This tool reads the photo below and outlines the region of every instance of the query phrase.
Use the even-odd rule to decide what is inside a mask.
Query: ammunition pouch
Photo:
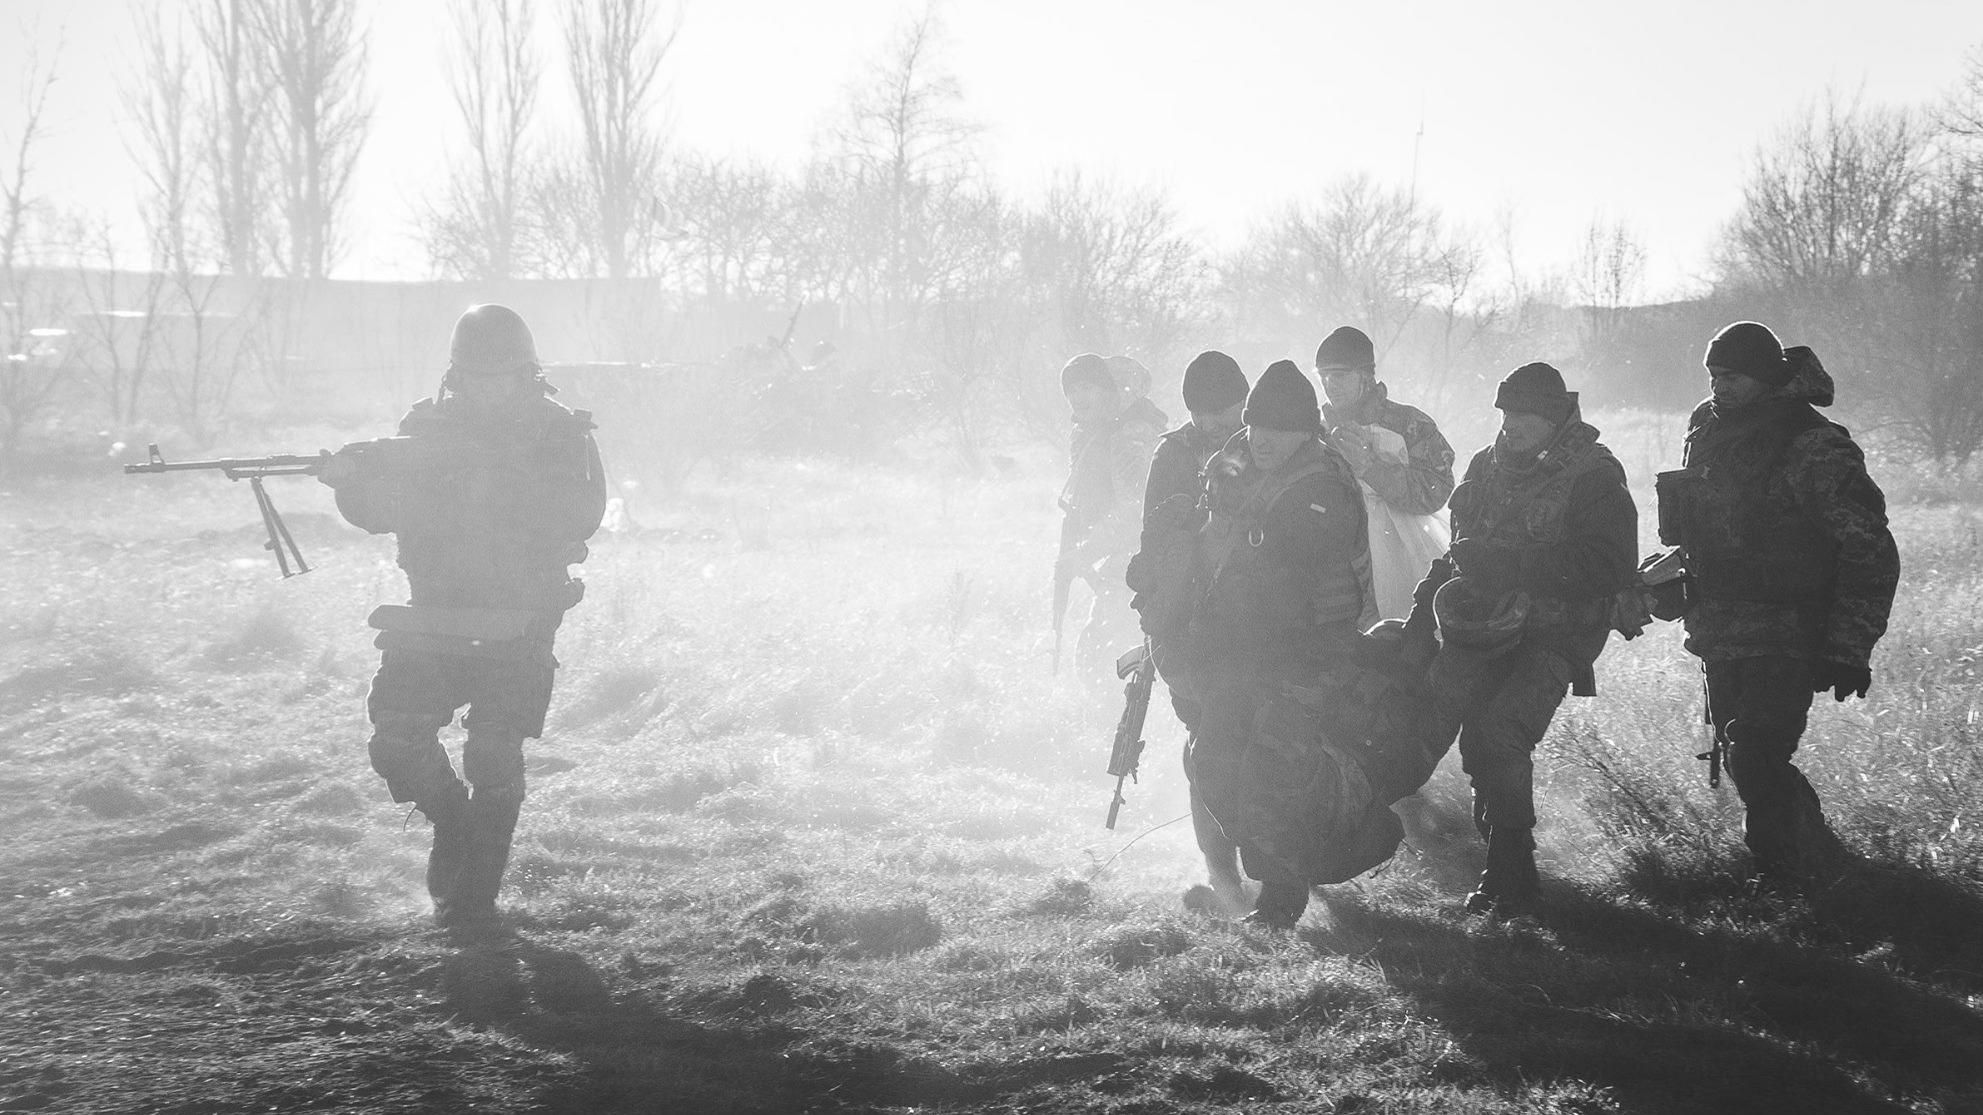
[[[1699,494],[1706,482],[1703,472],[1696,468],[1685,468],[1656,473],[1655,486],[1657,505],[1657,531],[1660,544],[1667,546],[1679,546],[1684,544],[1684,535],[1690,509],[1699,498]]]
[[[459,608],[405,605],[380,605],[368,616],[368,625],[380,632],[374,643],[379,649],[503,661],[550,660],[549,626],[539,612],[517,609]]]

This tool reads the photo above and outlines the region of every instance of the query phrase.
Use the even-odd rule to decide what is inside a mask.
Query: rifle
[[[1154,657],[1147,641],[1118,657],[1116,669],[1119,678],[1127,679],[1124,708],[1115,731],[1107,774],[1117,778],[1105,823],[1107,829],[1114,830],[1120,807],[1125,803],[1123,788],[1125,779],[1135,780],[1141,755],[1146,745],[1142,736],[1155,677]]]
[[[1709,750],[1694,756],[1698,760],[1706,761],[1709,765],[1708,784],[1711,788],[1718,788],[1723,770],[1727,761],[1730,745],[1724,728],[1715,724],[1712,709],[1712,701],[1704,674],[1702,685],[1704,722],[1710,727],[1711,741]]]
[[[328,450],[312,455],[275,455],[265,457],[166,462],[155,443],[148,446],[148,459],[145,463],[123,465],[124,474],[141,474],[199,470],[219,471],[230,480],[248,479],[268,538],[264,548],[272,552],[283,578],[311,571],[263,485],[263,480],[269,476],[314,475],[320,472],[332,457]]]
[[[1053,638],[1052,671],[1057,676],[1062,656],[1064,620],[1072,584],[1077,574],[1077,568],[1070,559],[1075,543],[1074,519],[1070,516],[1063,519],[1060,548],[1054,565],[1051,622]]]

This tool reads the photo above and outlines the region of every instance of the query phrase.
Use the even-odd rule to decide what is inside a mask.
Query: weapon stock
[[[269,476],[314,475],[322,471],[332,455],[327,451],[312,455],[283,454],[256,458],[236,458],[167,462],[156,444],[150,444],[146,463],[123,465],[124,474],[144,474],[201,470],[219,471],[230,480],[249,480],[268,540],[263,547],[272,553],[284,578],[309,572],[311,568],[303,558],[290,532],[263,485],[263,480]]]
[[[1104,826],[1113,831],[1121,807],[1125,802],[1123,791],[1124,781],[1136,779],[1140,758],[1146,744],[1142,737],[1155,676],[1154,658],[1147,641],[1118,658],[1116,666],[1117,677],[1126,679],[1124,708],[1115,731],[1107,772],[1116,779]]]
[[[1063,560],[1055,565],[1052,604],[1052,631],[1053,637],[1052,672],[1058,675],[1063,649],[1064,615],[1068,604],[1073,576]]]
[[[1712,707],[1712,697],[1704,675],[1702,684],[1703,704],[1703,719],[1709,729],[1710,741],[1708,750],[1694,756],[1698,760],[1706,761],[1709,765],[1708,782],[1709,788],[1718,788],[1728,756],[1730,744],[1724,727],[1716,725]]]

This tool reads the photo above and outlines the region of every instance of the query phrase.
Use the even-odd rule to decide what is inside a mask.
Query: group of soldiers
[[[1456,733],[1488,862],[1468,910],[1510,917],[1537,908],[1532,754],[1566,693],[1594,694],[1594,665],[1614,627],[1633,634],[1651,613],[1686,621],[1688,650],[1702,659],[1711,718],[1748,814],[1746,836],[1760,873],[1798,881],[1819,877],[1840,854],[1813,790],[1792,761],[1815,692],[1864,697],[1897,583],[1898,560],[1879,491],[1851,437],[1814,410],[1832,402],[1832,383],[1809,349],[1785,350],[1765,326],[1743,321],[1720,331],[1705,352],[1712,392],[1691,419],[1682,469],[1660,475],[1660,540],[1683,554],[1687,575],[1646,593],[1636,575],[1637,515],[1625,476],[1553,366],[1532,362],[1510,372],[1496,391],[1501,431],[1453,483],[1453,452],[1428,415],[1390,398],[1364,333],[1341,327],[1319,346],[1314,367],[1328,402],[1293,361],[1275,361],[1251,383],[1232,357],[1207,351],[1189,363],[1181,386],[1189,420],[1166,433],[1147,369],[1128,357],[1076,356],[1061,373],[1075,425],[1057,584],[1087,581],[1096,601],[1076,659],[1086,664],[1135,634],[1139,611],[1185,727],[1194,824],[1220,905],[1270,926],[1293,925],[1315,883],[1364,868],[1396,848],[1396,818],[1383,806],[1420,786]],[[508,307],[481,304],[456,321],[441,385],[402,419],[392,454],[348,445],[317,471],[349,522],[396,538],[410,600],[373,613],[381,659],[368,699],[371,762],[394,801],[412,804],[434,828],[426,880],[441,926],[489,927],[526,789],[525,741],[541,735],[555,677],[554,634],[584,588],[571,574],[607,509],[607,485],[589,414],[554,403],[528,325]],[[1318,692],[1329,732],[1352,720],[1374,651],[1394,671],[1415,636],[1437,627],[1436,656],[1411,678],[1421,699],[1406,713],[1379,708],[1359,724],[1413,722],[1422,747],[1397,763],[1342,763],[1332,784],[1358,815],[1318,852],[1293,853],[1307,826],[1293,773],[1312,727],[1275,726]],[[466,740],[458,770],[439,735],[462,711]],[[1280,753],[1266,767],[1238,756],[1275,739]],[[1269,771],[1265,797],[1238,785],[1247,769]],[[1262,885],[1249,905],[1238,874],[1241,863]]]
[[[1293,926],[1328,866],[1373,861],[1291,854],[1288,833],[1327,824],[1321,800],[1384,803],[1415,790],[1456,736],[1487,864],[1465,910],[1505,919],[1539,912],[1533,755],[1566,695],[1595,696],[1595,664],[1614,629],[1631,638],[1653,617],[1685,622],[1687,651],[1702,660],[1709,721],[1746,811],[1745,838],[1760,877],[1804,886],[1838,869],[1843,853],[1794,757],[1815,692],[1864,697],[1897,585],[1899,564],[1881,493],[1849,433],[1817,413],[1834,399],[1831,380],[1809,348],[1786,349],[1765,325],[1738,321],[1714,335],[1703,358],[1712,392],[1691,415],[1681,467],[1658,478],[1661,551],[1639,562],[1638,513],[1624,473],[1557,369],[1539,361],[1514,368],[1496,388],[1500,431],[1453,482],[1454,453],[1429,415],[1390,398],[1368,336],[1346,325],[1320,343],[1313,368],[1328,402],[1293,361],[1275,361],[1250,384],[1234,359],[1214,350],[1192,359],[1181,382],[1188,421],[1169,431],[1124,357],[1075,356],[1061,374],[1076,426],[1059,565],[1097,588],[1083,649],[1087,659],[1140,618],[1184,726],[1194,826],[1216,907],[1272,927]],[[1382,742],[1344,738],[1359,700],[1424,705],[1387,722],[1410,725],[1412,761],[1385,763]],[[1438,632],[1407,684],[1370,688],[1371,662],[1412,632]],[[1371,777],[1317,776],[1317,755],[1348,756],[1364,743]],[[1329,837],[1339,843],[1370,837],[1380,859],[1397,845],[1366,819]],[[1294,732],[1274,727],[1302,699],[1323,710]],[[1247,901],[1235,860],[1261,884]]]

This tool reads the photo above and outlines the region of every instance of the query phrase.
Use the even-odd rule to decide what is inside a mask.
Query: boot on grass
[[[1494,825],[1488,834],[1488,861],[1476,890],[1467,896],[1464,905],[1467,913],[1503,919],[1534,915],[1540,910],[1540,890],[1539,875],[1534,858],[1533,829]]]

